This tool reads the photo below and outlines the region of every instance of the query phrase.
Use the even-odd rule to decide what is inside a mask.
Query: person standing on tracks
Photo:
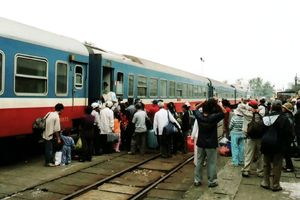
[[[261,110],[258,109],[258,104],[256,100],[250,100],[246,105],[244,104],[240,104],[237,109],[242,113],[244,117],[243,126],[242,130],[245,135],[244,160],[244,166],[242,170],[242,176],[245,177],[249,177],[250,175],[250,165],[254,162],[256,162],[257,169],[256,169],[258,178],[263,176],[263,162],[260,149],[261,147],[261,139],[262,135],[259,133],[257,133],[257,137],[250,136],[248,132],[248,125],[252,120],[254,114],[257,113],[262,117],[263,117],[265,113]]]
[[[59,144],[61,144],[60,132],[61,131],[60,120],[59,116],[62,112],[64,109],[64,105],[60,103],[59,103],[55,105],[55,112],[49,112],[48,116],[46,120],[46,126],[42,136],[45,142],[45,166],[49,166],[51,167],[56,165],[53,162],[53,143],[56,142]],[[55,135],[57,139],[57,141],[54,140],[53,137]]]
[[[91,106],[87,106],[85,109],[85,115],[82,120],[81,127],[81,133],[82,147],[82,151],[80,157],[80,162],[89,161],[91,161],[94,148],[93,146],[94,136],[94,125],[95,117],[92,115],[91,114],[93,109]]]
[[[135,124],[135,130],[133,136],[132,134],[131,147],[131,151],[127,153],[130,154],[135,154],[136,152],[137,147],[142,155],[144,155],[146,147],[146,137],[147,135],[146,118],[149,118],[148,117],[146,113],[143,109],[143,107],[141,103],[136,103],[135,107],[137,111],[135,113],[132,120],[132,123]]]
[[[194,185],[199,187],[202,183],[203,179],[203,175],[202,173],[203,169],[203,165],[205,157],[207,157],[207,169],[208,183],[208,187],[214,187],[218,186],[217,179],[217,169],[216,171],[217,163],[217,152],[216,148],[218,147],[217,130],[217,124],[223,119],[226,112],[225,108],[223,107],[221,103],[215,99],[209,99],[209,100],[204,102],[204,103],[197,106],[194,112],[195,118],[198,124],[198,128],[197,149],[197,154],[198,158],[197,160],[197,164],[194,171]],[[202,107],[203,112],[200,112],[198,109]]]
[[[159,111],[155,113],[154,117],[153,128],[155,132],[156,135],[158,135],[158,138],[160,146],[160,152],[163,158],[167,158],[172,156],[171,153],[171,137],[173,136],[163,134],[163,130],[165,126],[169,123],[169,120],[174,123],[175,123],[177,127],[181,128],[179,124],[173,116],[168,110],[164,109],[164,103],[160,101],[159,101],[158,105],[160,108],[160,110]],[[168,116],[169,114],[169,118]]]
[[[135,112],[136,112],[136,109],[133,103],[134,101],[134,99],[132,98],[128,98],[128,106],[125,110],[125,112],[128,122],[128,124],[126,128],[125,135],[125,142],[124,147],[125,145],[125,150],[130,151],[131,147],[131,139],[134,132],[135,127],[133,123],[132,122],[133,117]]]
[[[90,114],[95,117],[94,124],[94,151],[95,155],[99,155],[103,152],[100,151],[100,104],[96,102],[95,102],[91,104],[91,106],[93,109],[92,113]]]
[[[100,134],[101,148],[102,148],[104,153],[110,153],[112,150],[112,144],[108,142],[107,141],[107,135],[113,133],[114,131],[114,114],[111,108],[113,106],[113,102],[109,101],[105,102],[106,106],[105,108],[101,110],[100,115]]]
[[[181,142],[182,143],[181,148],[181,149],[184,154],[187,153],[187,137],[189,134],[191,129],[189,107],[186,103],[182,105],[182,113],[183,111],[182,120],[182,136],[183,138]]]

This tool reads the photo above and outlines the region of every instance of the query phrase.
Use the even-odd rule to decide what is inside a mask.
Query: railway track
[[[82,194],[95,189],[100,185],[103,187],[119,186],[115,188],[126,188],[124,182],[132,186],[136,185],[133,180],[137,177],[145,184],[137,184],[138,188],[138,191],[149,185],[163,176],[169,171],[180,164],[184,160],[187,155],[192,156],[192,154],[185,155],[183,154],[176,155],[169,159],[164,159],[160,158],[160,154],[146,154],[145,156],[137,155],[128,155],[125,153],[107,159],[100,157],[99,162],[85,168],[81,168],[70,173],[63,173],[64,168],[68,171],[67,167],[77,167],[73,166],[61,167],[60,170],[62,170],[61,176],[53,179],[48,179],[46,174],[41,174],[45,180],[41,184],[25,187],[17,192],[6,196],[2,199],[8,199],[12,200],[17,199],[71,199],[78,197]],[[52,170],[56,170],[59,168],[48,168],[50,174]],[[145,179],[145,174],[149,177]]]
[[[192,160],[193,158],[192,154],[181,154],[169,159],[164,159],[158,156],[155,156],[145,161],[132,166],[122,171],[107,178],[92,184],[80,190],[61,199],[61,200],[74,199],[130,199],[134,200],[141,199],[152,189],[175,173],[181,168]]]

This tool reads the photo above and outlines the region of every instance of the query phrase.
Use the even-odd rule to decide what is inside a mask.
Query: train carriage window
[[[123,73],[119,72],[117,74],[116,89],[116,95],[119,96],[123,96],[124,92],[124,77]]]
[[[202,97],[202,90],[201,86],[198,85],[197,87],[198,89],[197,97]]]
[[[75,81],[74,79],[75,83],[75,87],[78,89],[81,89],[83,86],[83,67],[79,65],[76,65],[75,68]]]
[[[191,97],[193,96],[193,85],[189,84],[188,87],[188,96]]]
[[[169,95],[170,97],[174,97],[175,95],[175,82],[174,81],[170,81],[169,84]]]
[[[16,57],[15,80],[15,92],[18,94],[33,94],[46,95],[47,92],[48,64],[47,60],[45,59],[33,57],[17,55]]]
[[[128,97],[133,97],[134,95],[134,75],[129,75],[128,78]]]
[[[196,85],[193,85],[193,97],[197,97],[198,95],[198,89]]]
[[[56,84],[55,93],[58,95],[67,95],[68,91],[68,67],[67,63],[61,62],[57,62],[56,65]]]
[[[3,92],[3,88],[4,88],[3,84],[4,80],[4,57],[1,51],[0,52],[0,94],[4,93]]]
[[[182,94],[182,92],[183,84],[181,83],[176,83],[176,96],[178,97],[182,97],[183,92]]]
[[[188,95],[188,88],[187,83],[184,83],[183,86],[183,90],[182,92],[183,94],[182,93],[183,97],[187,97]]]
[[[138,90],[138,95],[139,97],[143,97],[147,96],[147,77],[141,76],[139,76],[138,79],[138,86],[137,84]]]
[[[157,97],[158,95],[158,79],[150,78],[150,96],[153,97]]]
[[[160,87],[160,96],[162,97],[166,97],[167,95],[167,80],[161,80],[160,83],[161,84]]]

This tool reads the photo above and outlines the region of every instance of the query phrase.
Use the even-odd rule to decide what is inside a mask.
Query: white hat
[[[162,108],[164,107],[164,103],[160,101],[159,103],[158,101],[158,105],[161,109]]]
[[[99,106],[99,103],[95,102],[91,104],[91,106],[93,109],[98,108],[99,108],[100,104]]]
[[[190,107],[191,106],[189,102],[185,102],[184,104],[188,107]]]
[[[106,107],[112,108],[111,107],[113,106],[113,102],[111,101],[106,101]]]

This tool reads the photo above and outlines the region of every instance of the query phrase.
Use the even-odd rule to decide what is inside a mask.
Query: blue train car
[[[14,136],[32,133],[32,124],[35,119],[46,114],[49,110],[53,110],[54,105],[59,102],[65,104],[65,109],[61,118],[63,128],[71,127],[73,119],[81,117],[83,113],[83,109],[87,102],[88,93],[87,89],[88,75],[88,52],[84,45],[73,39],[58,35],[19,23],[2,18],[0,18],[0,117],[1,124],[0,129],[0,137]]]
[[[148,60],[127,55],[122,55],[110,52],[107,52],[98,48],[89,46],[90,58],[90,82],[89,99],[92,101],[100,98],[101,95],[109,91],[114,91],[118,97],[125,99],[132,98],[139,98],[147,105],[154,99],[161,99],[167,103],[171,101],[175,103],[176,106],[180,111],[182,103],[189,101],[192,105],[208,98],[209,82],[207,78],[157,63]]]

